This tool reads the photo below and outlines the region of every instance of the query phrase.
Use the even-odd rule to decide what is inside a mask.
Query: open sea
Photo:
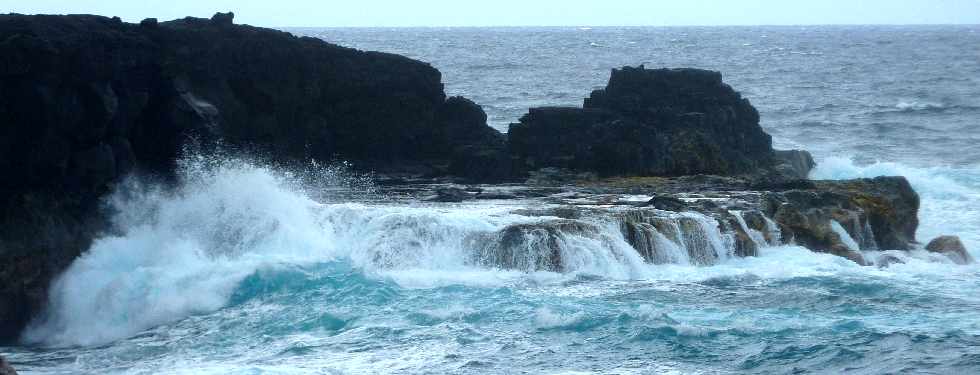
[[[118,212],[114,220],[122,236],[100,238],[54,285],[48,317],[27,329],[21,346],[0,348],[21,374],[593,374],[781,374],[980,373],[980,265],[956,266],[919,251],[899,255],[907,262],[886,268],[862,267],[844,259],[792,246],[764,247],[755,258],[726,258],[714,265],[644,264],[612,227],[605,243],[570,236],[562,249],[577,260],[569,273],[527,272],[480,267],[469,260],[473,237],[537,219],[513,212],[542,202],[516,200],[449,204],[384,200],[369,181],[334,167],[304,175],[234,158],[205,158],[184,160],[179,191],[170,192],[135,181],[122,185],[108,201]],[[295,29],[289,31],[360,49],[400,53],[440,68],[448,95],[464,95],[485,107],[491,125],[503,132],[532,106],[579,105],[591,90],[604,86],[611,68],[627,65],[704,68],[722,71],[725,81],[753,102],[777,147],[811,150],[819,164],[811,178],[834,179],[904,174],[922,197],[918,237],[923,243],[941,234],[958,234],[975,258],[980,258],[980,26],[801,26],[793,27]]]

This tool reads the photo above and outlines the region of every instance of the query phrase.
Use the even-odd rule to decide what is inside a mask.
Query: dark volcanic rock
[[[796,179],[806,179],[811,171],[816,165],[811,154],[807,151],[803,150],[776,150],[774,154],[777,161],[777,168],[785,168],[786,172]]]
[[[856,250],[908,250],[913,247],[918,220],[919,198],[904,177],[878,177],[873,179],[862,179],[839,181],[815,181],[813,188],[764,193],[763,200],[766,214],[786,229],[783,234],[789,231],[799,244],[816,251],[828,252],[854,259]],[[849,249],[839,234],[832,229],[832,220],[838,222],[861,249]]]
[[[662,210],[679,212],[687,210],[687,203],[677,198],[668,196],[656,196],[645,202],[637,206],[642,207],[653,207]]]
[[[461,97],[450,97],[441,108],[439,114],[439,122],[445,126],[445,138],[452,142],[444,146],[452,150],[449,173],[477,182],[496,182],[509,179],[511,172],[511,163],[507,153],[505,136],[486,125],[487,116],[480,106],[468,99]]]
[[[759,114],[749,101],[722,81],[721,73],[694,69],[647,69],[627,67],[614,70],[605,89],[594,91],[581,108],[533,108],[508,130],[510,152],[519,174],[543,168],[552,167],[595,172],[603,176],[620,175],[662,176],[666,175],[719,174],[727,175],[749,173],[760,167],[768,167],[775,162],[770,138],[759,125]]]
[[[927,244],[926,249],[931,252],[943,254],[951,259],[957,264],[969,264],[975,262],[960,240],[958,236],[941,236],[934,239]]]
[[[816,165],[810,153],[803,150],[774,150],[774,161],[772,166],[757,170],[748,176],[752,180],[752,184],[754,188],[762,190],[773,189],[781,190],[790,189],[804,189],[813,187],[812,183],[807,179],[810,172]]]
[[[457,203],[466,200],[473,199],[473,194],[470,193],[462,189],[454,187],[442,187],[435,190],[435,195],[427,199],[427,201],[438,202],[448,202]]]
[[[42,16],[0,15],[0,170],[0,317],[0,342],[12,339],[44,302],[48,282],[88,246],[93,234],[105,229],[97,201],[115,181],[135,168],[151,174],[170,175],[182,146],[190,139],[205,148],[215,139],[231,150],[257,151],[279,161],[345,159],[362,169],[412,171],[435,175],[454,170],[462,176],[480,180],[500,178],[508,172],[503,136],[486,125],[483,111],[467,99],[445,97],[440,73],[430,65],[398,55],[360,51],[333,45],[314,38],[298,38],[286,32],[233,24],[233,13],[224,13],[209,19],[190,18],[160,23],[148,18],[138,25],[98,16]]]

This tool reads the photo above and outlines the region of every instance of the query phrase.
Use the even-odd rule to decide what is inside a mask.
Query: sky
[[[0,13],[51,14],[85,13],[119,17],[132,23],[150,17],[166,20],[188,16],[209,17],[216,11],[235,11],[235,22],[268,27],[339,27],[360,26],[383,27],[418,26],[672,26],[695,25],[803,25],[826,24],[980,24],[980,0],[0,0]]]

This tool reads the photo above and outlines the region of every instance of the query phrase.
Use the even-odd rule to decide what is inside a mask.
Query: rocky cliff
[[[440,72],[427,64],[398,55],[360,51],[278,31],[233,24],[231,14],[219,14],[210,20],[190,18],[160,23],[150,19],[135,25],[100,16],[0,16],[0,172],[0,265],[0,338],[9,339],[42,306],[48,282],[89,244],[92,234],[105,230],[97,200],[117,179],[135,169],[167,178],[184,143],[208,145],[219,138],[224,147],[258,153],[275,160],[345,160],[365,169],[435,175],[454,170],[466,177],[474,163],[486,165],[487,154],[498,159],[504,143],[503,135],[486,126],[486,116],[479,106],[464,98],[445,98]],[[475,178],[501,178],[493,172],[482,172]]]

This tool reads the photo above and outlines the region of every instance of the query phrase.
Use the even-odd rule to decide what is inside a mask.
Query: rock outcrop
[[[813,181],[811,187],[784,191],[774,191],[763,193],[764,212],[784,228],[784,236],[791,236],[797,243],[813,250],[832,253],[863,263],[858,251],[883,249],[894,250],[911,250],[915,242],[915,231],[918,225],[919,197],[904,177],[879,177],[872,179],[861,179],[841,181]],[[843,233],[835,227],[843,229]]]
[[[770,136],[759,126],[759,114],[749,101],[722,81],[722,76],[718,72],[694,69],[646,69],[641,66],[613,70],[606,89],[594,91],[581,108],[563,107],[533,108],[508,130],[508,138],[511,156],[515,162],[515,172],[524,174],[542,168],[559,168],[594,172],[602,176],[626,175],[645,176],[669,176],[699,174],[730,175],[752,173],[761,168],[767,168],[776,163]]]
[[[926,249],[928,251],[945,255],[957,264],[966,264],[975,263],[973,258],[966,249],[958,236],[941,236],[934,239],[927,244]]]
[[[483,109],[465,98],[445,98],[440,72],[427,64],[394,54],[360,51],[333,45],[314,38],[298,38],[284,32],[233,24],[233,13],[206,19],[189,18],[167,22],[148,19],[135,25],[100,16],[48,16],[0,15],[0,173],[0,329],[0,341],[11,339],[44,302],[48,282],[90,244],[92,234],[106,230],[97,201],[116,180],[135,169],[167,178],[173,172],[175,159],[188,141],[206,150],[218,139],[224,148],[253,152],[277,161],[344,159],[363,169],[437,175],[453,171],[476,180],[499,179],[508,173],[503,135],[488,127]]]

